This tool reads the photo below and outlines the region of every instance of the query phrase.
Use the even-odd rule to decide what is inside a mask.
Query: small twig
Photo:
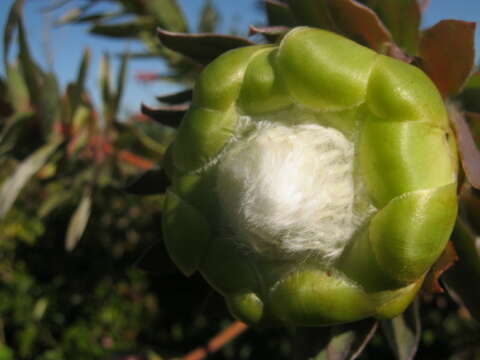
[[[236,321],[233,323],[210,340],[204,347],[200,347],[190,352],[181,359],[186,360],[200,360],[205,359],[208,355],[213,353],[217,351],[227,343],[242,333],[247,330],[248,326],[240,321]]]

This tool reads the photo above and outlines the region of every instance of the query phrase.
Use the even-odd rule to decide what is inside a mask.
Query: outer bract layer
[[[193,102],[164,161],[173,184],[167,193],[163,219],[164,236],[170,256],[187,276],[198,270],[216,290],[223,294],[232,313],[247,323],[316,326],[350,322],[372,316],[379,318],[393,317],[402,312],[413,299],[426,273],[444,249],[456,218],[456,148],[443,102],[432,82],[417,68],[374,52],[340,36],[322,30],[300,27],[289,32],[278,46],[254,46],[236,49],[221,56],[207,67],[196,84]]]

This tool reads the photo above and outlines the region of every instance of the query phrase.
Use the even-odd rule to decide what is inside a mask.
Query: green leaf
[[[163,210],[162,223],[162,227],[164,239],[167,251],[174,262],[185,276],[190,276],[197,270],[202,259],[210,242],[210,229],[208,223],[198,210],[171,191],[167,191]],[[195,241],[191,241],[192,237]]]
[[[41,320],[45,313],[47,309],[49,301],[47,297],[42,297],[36,301],[33,309],[32,316],[35,321],[37,321]]]
[[[129,58],[132,59],[158,59],[159,56],[158,53],[148,52],[133,52],[129,53]],[[123,54],[119,54],[116,56],[123,56]]]
[[[58,0],[51,5],[42,9],[43,12],[48,12],[56,10],[62,7],[72,0]]]
[[[3,125],[5,119],[13,115],[15,110],[11,102],[8,97],[8,87],[5,81],[1,76],[0,79],[0,125]]]
[[[18,335],[18,341],[19,345],[18,348],[18,352],[21,358],[30,358],[32,354],[34,346],[35,341],[38,335],[39,329],[36,323],[31,322],[20,331]]]
[[[147,14],[146,7],[145,9],[145,4],[143,1],[121,0],[117,0],[118,2],[122,4],[123,8],[128,12],[133,13],[137,15],[143,15]]]
[[[123,95],[126,79],[127,71],[127,67],[129,59],[129,55],[130,54],[126,53],[121,56],[121,61],[119,70],[117,75],[117,79],[116,86],[117,90],[115,93],[112,107],[115,118],[120,109],[121,100]]]
[[[158,29],[158,35],[162,44],[168,48],[192,59],[201,64],[205,65],[209,63],[217,57],[227,51],[236,48],[244,46],[254,45],[254,43],[247,39],[235,36],[214,34],[191,34],[171,32],[162,29]]]
[[[328,360],[353,360],[358,358],[361,354],[376,332],[378,325],[377,321],[372,319],[368,319],[356,323],[345,325],[332,327],[330,340],[325,348],[321,353],[317,355],[316,359],[319,360],[323,359]]]
[[[74,8],[70,9],[62,15],[60,17],[55,23],[56,25],[60,25],[75,22],[83,13],[82,8]]]
[[[44,74],[32,58],[27,41],[24,27],[20,18],[18,26],[19,34],[19,43],[20,51],[19,55],[21,68],[27,85],[31,100],[39,114],[38,118],[42,120],[42,128],[45,139],[50,132],[56,117],[59,111],[59,93],[58,86],[55,75],[51,73]]]
[[[191,89],[187,89],[179,92],[165,95],[159,96],[156,97],[158,101],[168,104],[177,105],[175,104],[180,104],[188,102],[191,102],[193,96],[193,92]]]
[[[466,84],[461,94],[457,98],[462,104],[464,109],[468,111],[480,113],[480,72],[476,72],[471,75]]]
[[[293,27],[295,24],[295,20],[293,15],[288,5],[279,1],[271,0],[265,0],[265,8],[269,26],[284,26]]]
[[[28,111],[30,108],[30,98],[27,86],[21,70],[18,65],[14,65],[8,64],[6,68],[7,80],[7,84],[8,90],[7,95],[15,110],[20,111]]]
[[[25,29],[20,18],[18,27],[19,33],[19,47],[20,49],[19,54],[20,64],[32,101],[37,106],[39,97],[42,92],[41,89],[42,75],[41,71],[36,64],[35,64],[31,55],[27,41]]]
[[[419,29],[421,21],[421,13],[419,3],[415,0],[360,0],[375,11],[392,35],[396,44],[412,56],[417,54],[420,38],[420,34]]]
[[[470,75],[474,66],[475,56],[474,41],[476,24],[473,22],[468,22],[456,20],[443,20],[423,32],[420,46],[421,66],[437,86],[441,94],[445,97],[457,94],[466,82]]]
[[[65,247],[67,251],[71,251],[75,248],[83,234],[86,228],[90,215],[91,209],[92,195],[90,191],[86,190],[83,195],[81,200],[78,206],[70,220],[67,231],[65,242]]]
[[[99,84],[101,92],[101,102],[104,119],[108,122],[112,121],[111,120],[112,115],[112,106],[113,96],[111,88],[111,80],[110,78],[111,74],[111,70],[110,57],[107,53],[102,56],[100,69]]]
[[[170,185],[170,181],[165,173],[164,169],[159,168],[155,168],[144,173],[138,178],[126,187],[125,191],[129,193],[141,195],[145,195],[158,194],[164,193],[169,185]]]
[[[476,234],[480,234],[480,191],[474,189],[466,184],[464,184],[461,189],[460,194],[460,203],[465,212],[466,213],[462,214],[468,223],[472,228]]]
[[[188,105],[174,105],[156,108],[152,108],[142,103],[141,108],[141,112],[156,121],[163,125],[164,125],[176,128],[180,125],[180,123],[187,111],[189,107]]]
[[[13,350],[11,350],[8,346],[4,344],[0,344],[0,359],[5,360],[13,360],[15,359]]]
[[[61,140],[54,140],[38,149],[28,157],[18,166],[13,175],[4,182],[0,190],[0,219],[4,218],[16,199],[21,190],[34,174],[45,164],[61,143]]]
[[[102,13],[98,13],[82,16],[79,17],[75,19],[74,23],[79,23],[98,22],[108,20],[112,20],[115,18],[120,17],[125,15],[126,14],[122,11],[113,11],[115,12]]]
[[[161,239],[152,245],[145,252],[136,262],[135,266],[141,269],[150,273],[161,275],[166,275],[179,274],[179,270],[168,255],[165,248],[163,244],[163,239]],[[163,237],[161,233],[159,237]]]
[[[4,66],[7,67],[8,61],[8,55],[10,48],[11,43],[13,36],[13,32],[19,21],[22,15],[22,9],[24,4],[24,0],[16,0],[13,4],[10,10],[5,26],[3,33],[4,34],[3,45],[3,56]]]
[[[410,360],[414,358],[418,347],[421,333],[421,327],[419,313],[419,304],[417,299],[404,313],[390,320],[381,321],[382,328],[395,355],[397,360]]]
[[[42,89],[41,96],[39,96],[39,103],[41,107],[42,125],[44,132],[45,136],[48,136],[50,134],[52,127],[55,122],[59,121],[60,113],[60,92],[58,83],[56,77],[54,73],[48,73],[44,76]]]
[[[289,5],[298,25],[304,25],[321,28],[337,32],[339,32],[334,20],[332,19],[328,5],[329,0],[289,0]]]
[[[42,203],[38,209],[38,216],[41,218],[48,216],[54,209],[64,204],[71,199],[72,195],[72,191],[68,190],[63,190],[58,189],[57,191],[51,192],[48,198],[44,201]]]
[[[33,113],[31,112],[17,112],[11,117],[10,117],[0,133],[0,157],[4,156],[8,152],[17,144],[17,141],[24,128],[25,123],[32,119]]]
[[[181,12],[180,8],[175,0],[149,0],[144,3],[148,14],[154,17],[156,21],[156,25],[167,30],[177,32],[183,32],[187,31],[187,27],[185,19],[182,12]]]
[[[210,33],[214,32],[217,26],[219,21],[219,17],[218,13],[212,4],[211,0],[205,1],[205,3],[201,12],[200,19],[198,27],[198,32],[203,33]]]
[[[85,83],[87,75],[90,62],[91,55],[89,49],[85,49],[83,53],[82,59],[78,70],[76,83],[74,85],[70,96],[71,112],[74,113],[76,109],[81,103],[81,97],[85,90]]]
[[[478,321],[480,321],[480,309],[478,305],[480,304],[480,289],[477,285],[480,280],[480,259],[476,245],[476,235],[464,219],[458,218],[451,239],[453,243],[459,259],[452,268],[446,271],[443,277],[447,290],[454,300],[458,301],[467,308],[472,316]]]
[[[109,37],[118,38],[127,38],[133,39],[137,38],[142,31],[149,31],[154,29],[154,25],[147,19],[140,19],[142,18],[127,22],[109,25],[101,24],[96,24],[91,27],[89,31],[93,34],[98,35]]]
[[[254,35],[259,34],[263,35],[268,41],[273,43],[277,41],[285,35],[290,29],[290,28],[283,26],[273,26],[261,27],[257,27],[253,25],[249,25],[249,34],[250,36]]]
[[[170,127],[166,126],[162,126],[152,121],[147,121],[145,122],[137,122],[133,123],[131,129],[133,133],[142,144],[144,146],[155,153],[155,156],[162,155],[164,154],[168,145],[172,142],[175,135],[175,130]]]
[[[294,350],[295,358],[302,359],[329,360],[353,360],[359,357],[376,332],[378,327],[377,321],[373,319],[368,319],[348,324],[334,326],[327,328],[323,327],[317,328],[297,328],[295,332]]]

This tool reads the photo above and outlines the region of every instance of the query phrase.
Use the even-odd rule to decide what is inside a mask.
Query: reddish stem
[[[154,167],[154,163],[146,159],[132,153],[126,150],[122,150],[118,152],[118,159],[126,163],[128,163],[135,166],[140,169],[145,170],[149,170],[153,168]]]
[[[207,357],[208,355],[217,351],[227,343],[242,333],[247,330],[248,326],[240,321],[236,321],[229,326],[214,337],[206,344],[206,346],[197,348],[190,352],[181,359],[186,360],[201,360]]]
[[[430,0],[421,0],[420,3],[420,8],[422,12],[425,11],[428,6],[429,6]]]

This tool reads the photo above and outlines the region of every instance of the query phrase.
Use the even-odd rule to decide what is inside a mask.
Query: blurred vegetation
[[[99,79],[101,107],[96,110],[85,88],[91,54],[85,52],[75,81],[60,90],[54,74],[42,70],[31,55],[23,24],[21,0],[16,0],[11,10],[4,31],[4,58],[5,76],[0,82],[0,360],[148,359],[157,360],[178,357],[206,342],[233,321],[220,296],[213,292],[198,274],[187,280],[178,272],[165,253],[161,239],[161,209],[166,182],[161,169],[162,160],[191,97],[191,90],[159,98],[163,105],[157,108],[142,107],[143,113],[124,119],[119,111],[129,61],[147,57],[160,57],[169,63],[169,73],[153,75],[153,79],[170,79],[190,86],[206,62],[228,49],[249,44],[251,40],[209,34],[194,37],[195,32],[214,33],[220,17],[210,1],[205,1],[197,29],[191,29],[175,0],[130,1],[126,0],[100,0],[113,6],[111,11],[99,13],[94,11],[95,0],[60,0],[49,8],[66,7],[66,12],[57,22],[63,24],[88,23],[92,34],[114,38],[135,38],[145,45],[145,53],[123,54],[119,74],[111,74],[109,55],[103,56]],[[480,194],[465,181],[462,189],[461,220],[454,233],[453,242],[460,260],[447,274],[445,286],[450,292],[440,294],[424,291],[419,298],[420,310],[412,307],[405,316],[382,323],[360,359],[392,358],[407,359],[418,346],[418,359],[480,359],[479,311],[480,291],[476,285],[480,279],[480,263],[475,245],[478,240],[480,205]],[[316,329],[251,329],[210,357],[214,359],[291,359],[312,345],[327,344],[319,359],[347,359],[341,353],[350,328]],[[400,47],[411,60],[422,54],[422,47],[418,30],[420,10],[409,0],[411,20],[398,25],[401,1],[392,0],[389,7],[374,1],[362,1],[378,13],[385,26],[392,28],[391,46],[381,49],[397,55]],[[270,0],[261,5],[272,27],[259,27],[254,31],[268,41],[280,37],[284,26],[303,24],[329,28],[313,15],[299,10],[293,14],[285,2]],[[480,86],[477,72],[469,81],[464,92],[455,80],[443,82],[445,93],[467,112],[467,118],[478,143]],[[362,32],[351,26],[343,31],[362,43],[375,47]],[[15,41],[19,53],[10,61],[9,51]],[[156,27],[163,29],[158,35],[162,41],[157,40]],[[357,14],[342,14],[353,19]]]

